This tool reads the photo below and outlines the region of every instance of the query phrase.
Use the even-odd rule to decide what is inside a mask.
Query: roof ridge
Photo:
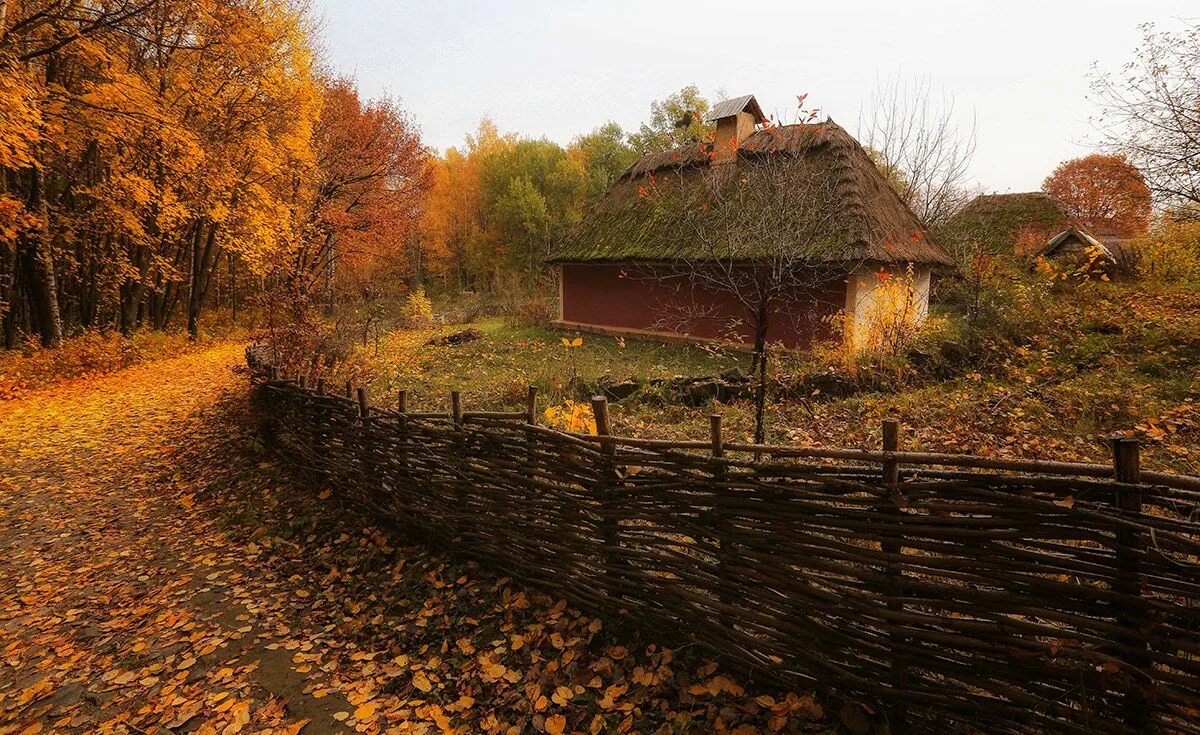
[[[841,136],[835,135],[828,138],[836,162],[837,176],[834,184],[836,193],[845,199],[848,214],[852,221],[848,231],[852,241],[869,247],[871,243],[866,207],[863,202],[863,193],[858,179],[855,175],[851,158],[852,154],[852,142]],[[833,124],[835,129],[842,130],[839,125]]]

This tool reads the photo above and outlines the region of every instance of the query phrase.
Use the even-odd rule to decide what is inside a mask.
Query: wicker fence
[[[369,406],[363,390],[336,395],[298,380],[282,380],[250,351],[258,396],[279,451],[293,463],[321,474],[348,499],[438,543],[447,544],[527,583],[550,588],[592,611],[626,610],[632,619],[706,645],[727,662],[784,687],[828,689],[877,702],[910,729],[944,732],[956,723],[988,732],[1200,733],[1200,479],[1140,470],[1136,441],[1115,439],[1111,465],[1010,460],[898,450],[898,426],[884,423],[879,451],[757,446],[724,442],[717,416],[708,441],[677,442],[609,436],[604,400],[594,401],[600,436],[572,435],[537,425],[536,396],[522,412],[469,412],[454,393],[450,411],[409,411],[402,392],[391,408]]]

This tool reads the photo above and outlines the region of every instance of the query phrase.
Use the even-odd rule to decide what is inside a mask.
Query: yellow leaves
[[[596,434],[596,426],[593,412],[590,405],[572,400],[566,400],[562,405],[548,407],[544,412],[544,416],[549,426],[573,433],[581,433]]]
[[[606,688],[599,702],[599,706],[604,709],[612,709],[616,707],[616,703],[628,690],[628,685],[623,683],[610,685]]]
[[[373,701],[369,701],[357,707],[353,714],[354,719],[361,721],[367,720],[373,717],[379,706]],[[416,675],[414,675],[414,686],[416,683]],[[429,686],[428,681],[425,680],[426,686]],[[421,691],[429,691],[428,688]]]
[[[495,681],[506,677],[509,673],[508,669],[504,665],[497,662],[485,655],[478,658],[485,681]]]
[[[0,63],[0,168],[11,169],[27,168],[35,164],[36,146],[40,138],[39,131],[42,121],[42,114],[39,103],[39,86],[28,70],[6,60]]]
[[[561,342],[563,346],[569,349],[576,348],[582,346],[583,342],[582,337],[577,337],[572,340],[565,338],[561,338]]]
[[[412,683],[414,687],[423,692],[428,693],[433,689],[433,685],[424,671],[415,671],[412,675]]]
[[[565,686],[561,686],[556,689],[551,698],[554,703],[564,707],[576,694],[572,688]]]
[[[225,728],[222,732],[222,735],[235,735],[241,731],[250,720],[250,702],[238,702],[232,709],[232,721]]]
[[[566,727],[566,718],[560,714],[555,714],[546,718],[545,725],[545,731],[550,735],[562,735]]]
[[[723,692],[729,694],[734,697],[741,697],[744,693],[744,689],[739,685],[722,675],[718,675],[711,678],[706,682],[695,684],[688,689],[689,694],[699,696],[703,695],[716,696]]]
[[[298,735],[309,723],[311,719],[303,719],[285,726],[280,730],[276,731],[281,735]]]

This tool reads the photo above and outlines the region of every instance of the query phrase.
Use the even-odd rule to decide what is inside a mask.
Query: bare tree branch
[[[1153,24],[1144,24],[1142,28],[1142,46],[1118,75],[1104,74],[1093,68],[1093,93],[1102,110],[1092,121],[1104,137],[1105,146],[1113,152],[1124,154],[1144,175],[1160,206],[1176,208],[1180,216],[1200,217],[1200,191],[1200,25],[1193,25],[1180,32],[1157,31]]]
[[[935,94],[929,77],[923,76],[908,80],[896,76],[880,82],[860,113],[858,127],[858,138],[877,159],[878,163],[912,211],[927,224],[935,227],[943,223],[959,210],[968,198],[967,186],[969,166],[976,147],[974,113],[969,128],[962,129],[957,121],[955,97],[947,93]]]

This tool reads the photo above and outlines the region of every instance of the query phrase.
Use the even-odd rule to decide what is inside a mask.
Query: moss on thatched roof
[[[907,263],[953,266],[952,259],[893,190],[856,140],[838,125],[828,122],[777,127],[753,132],[739,147],[736,165],[713,162],[711,144],[687,146],[643,157],[627,170],[548,259],[552,262],[659,262],[712,258],[714,240],[729,241],[720,257],[748,261],[777,256],[779,247],[793,248],[800,258],[817,263],[850,262]],[[829,207],[819,207],[808,199],[828,198]]]
[[[1071,219],[1060,201],[1045,192],[980,195],[970,202],[939,231],[940,237],[950,245],[974,242],[993,252],[1011,253],[1023,237],[1039,241],[1070,226]]]

